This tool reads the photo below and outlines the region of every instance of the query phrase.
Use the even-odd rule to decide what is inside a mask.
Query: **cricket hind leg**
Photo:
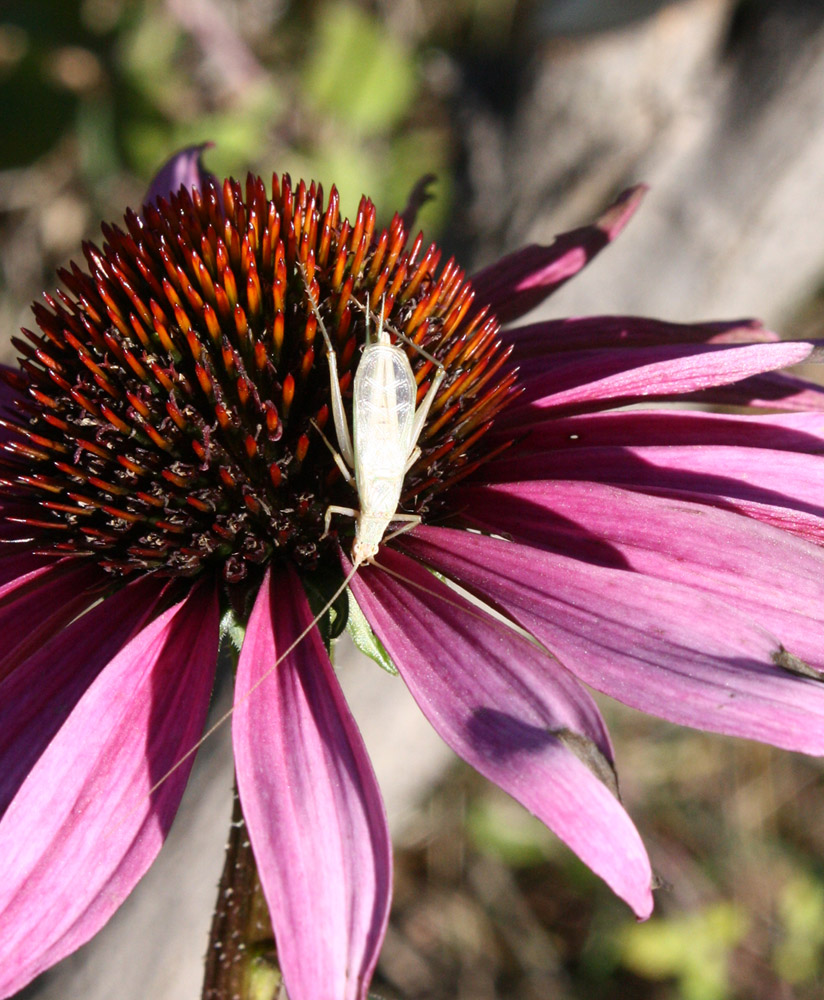
[[[417,446],[413,448],[413,449],[408,458],[403,471],[405,476],[412,467],[417,461],[421,454],[421,448]]]

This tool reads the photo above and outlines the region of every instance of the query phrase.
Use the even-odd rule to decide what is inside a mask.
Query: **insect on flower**
[[[406,522],[404,527],[394,531],[393,538],[421,523],[421,515],[399,513],[398,508],[404,477],[420,456],[421,450],[417,443],[435,397],[446,373],[446,368],[431,355],[397,330],[392,331],[397,338],[408,344],[436,367],[436,373],[420,405],[415,408],[417,385],[407,355],[390,341],[384,317],[383,298],[374,342],[369,335],[369,302],[364,308],[366,319],[366,341],[355,377],[353,391],[353,432],[351,436],[340,390],[336,351],[307,281],[307,296],[327,347],[333,417],[340,453],[336,451],[316,425],[346,480],[356,491],[361,504],[360,510],[331,504],[325,513],[325,535],[329,532],[331,517],[334,513],[356,517],[356,532],[352,547],[353,573],[363,561],[371,561],[377,553],[386,530],[392,522]]]

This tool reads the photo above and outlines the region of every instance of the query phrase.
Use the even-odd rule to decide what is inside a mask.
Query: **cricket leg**
[[[315,420],[310,417],[310,422],[322,439],[331,453],[337,465],[347,482],[353,489],[357,489],[355,478],[345,463],[340,453],[334,447],[325,435]]]
[[[416,445],[411,452],[404,467],[404,475],[408,472],[418,459],[421,453],[421,448]]]
[[[327,536],[330,529],[331,519],[333,514],[340,514],[346,516],[350,516],[357,519],[361,512],[352,508],[334,505],[330,505],[326,510],[325,515],[323,538]]]
[[[411,437],[412,442],[417,442],[420,435],[429,412],[442,381],[446,373],[446,369],[440,365],[424,398],[415,413]]]
[[[383,543],[391,540],[417,527],[421,522],[421,516],[416,514],[396,514],[393,517],[390,523],[399,522],[406,522],[399,528],[384,536]]]
[[[305,270],[301,267],[308,300],[326,345],[326,353],[330,378],[330,388],[333,418],[340,452],[344,460],[350,468],[354,469],[354,449],[341,395],[337,365],[337,355],[330,336],[326,328],[315,300],[310,291]]]

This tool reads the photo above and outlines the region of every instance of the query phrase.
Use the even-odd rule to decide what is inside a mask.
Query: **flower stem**
[[[232,821],[206,959],[202,1000],[274,1000],[281,995],[281,975],[278,965],[273,931],[241,809],[239,797],[235,788]]]

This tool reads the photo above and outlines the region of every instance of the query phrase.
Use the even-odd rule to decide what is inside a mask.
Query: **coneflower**
[[[208,707],[223,618],[240,630],[233,732],[239,793],[291,1000],[364,998],[385,930],[391,888],[391,852],[379,790],[310,611],[307,588],[328,603],[350,569],[352,519],[325,520],[328,506],[360,507],[336,459],[330,371],[319,321],[332,337],[344,406],[350,421],[352,384],[370,323],[378,323],[408,355],[422,400],[439,365],[445,372],[404,482],[398,513],[420,516],[423,525],[382,545],[375,564],[360,566],[349,587],[367,622],[436,729],[459,754],[535,812],[643,918],[651,911],[651,871],[642,843],[617,797],[609,739],[596,706],[577,678],[634,706],[676,721],[814,753],[824,752],[824,591],[821,489],[824,392],[774,370],[810,358],[813,342],[782,343],[754,323],[680,325],[613,316],[500,329],[539,302],[617,235],[637,205],[642,189],[627,191],[598,223],[505,258],[472,280],[396,217],[383,229],[368,198],[351,221],[342,218],[336,192],[284,178],[215,182],[190,150],[171,162],[148,203],[83,250],[87,264],[60,272],[63,289],[33,308],[37,327],[16,340],[21,368],[4,374],[0,618],[6,642],[0,664],[0,995],[8,997],[99,930],[153,860],[177,809]],[[725,416],[675,409],[624,410],[625,405],[688,397],[787,411],[763,416]]]

